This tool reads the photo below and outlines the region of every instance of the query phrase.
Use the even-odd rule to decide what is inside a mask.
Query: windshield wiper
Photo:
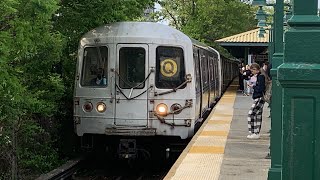
[[[158,96],[168,94],[174,92],[175,92],[186,84],[191,82],[192,80],[191,74],[187,74],[185,79],[186,79],[183,83],[178,86],[177,87],[165,92],[159,93],[155,92],[155,94],[153,95]]]

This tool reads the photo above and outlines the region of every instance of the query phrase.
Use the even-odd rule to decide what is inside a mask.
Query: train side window
[[[214,63],[213,65],[214,61],[214,56],[213,58],[212,54],[210,54],[209,58],[210,62],[209,60],[210,66],[210,79],[213,83],[214,79]]]
[[[108,55],[108,48],[104,46],[99,46],[101,47],[86,47],[84,50],[83,58],[82,75],[81,82],[81,86],[107,87],[107,83]]]
[[[122,47],[119,52],[119,73],[121,78],[119,80],[119,84],[122,89],[130,89],[134,87],[139,89],[143,89],[145,85],[145,83],[141,83],[145,80],[145,72],[146,52],[144,48],[140,47]]]
[[[185,69],[184,60],[183,49],[178,47],[173,47],[159,46],[156,50],[156,87],[162,89],[172,89],[177,87],[185,81]],[[181,89],[186,87],[186,85],[185,85],[181,87]]]
[[[208,79],[209,81],[208,77],[209,79],[208,75],[209,77],[208,70],[208,56],[205,51],[201,49],[200,51],[201,67],[202,73],[201,71],[202,76],[202,80],[203,86],[204,87],[208,86]]]

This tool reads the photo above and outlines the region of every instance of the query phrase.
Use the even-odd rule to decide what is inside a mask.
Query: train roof
[[[203,48],[207,50],[215,53],[220,56],[220,54],[217,50],[212,47],[205,44],[201,42],[191,38],[193,45]]]
[[[194,46],[195,45],[199,47],[201,47],[207,49],[209,48],[209,46],[199,41],[192,38],[191,39],[191,40]]]
[[[116,23],[107,24],[96,28],[86,33],[81,39],[81,45],[86,44],[94,42],[95,38],[96,39],[112,38],[110,39],[121,38],[127,41],[130,39],[135,39],[131,42],[142,43],[152,43],[171,44],[178,43],[176,44],[189,43],[199,47],[218,54],[219,56],[219,52],[211,47],[203,43],[189,37],[182,32],[169,26],[163,24],[151,22],[114,22]]]
[[[167,41],[170,42],[186,42],[191,43],[191,39],[183,33],[169,26],[157,23],[151,22],[117,22],[115,23],[107,24],[94,29],[85,34],[82,38],[82,40],[86,39],[109,38],[117,38],[115,37],[124,38],[132,38],[151,41],[153,42],[157,42],[157,40],[163,42]]]

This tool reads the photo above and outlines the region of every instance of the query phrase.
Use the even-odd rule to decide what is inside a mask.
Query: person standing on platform
[[[243,73],[243,77],[244,81],[243,79],[244,85],[244,93],[242,93],[246,96],[249,96],[251,93],[251,89],[252,89],[250,85],[250,79],[252,74],[250,69],[250,65],[246,65],[246,69]]]
[[[243,78],[243,73],[245,69],[245,67],[244,63],[241,63],[239,66],[239,89],[243,94],[244,89]]]
[[[257,79],[256,83],[253,87],[253,93],[252,97],[254,101],[249,111],[248,116],[248,125],[249,135],[246,137],[249,139],[259,139],[260,137],[260,132],[261,128],[262,120],[263,107],[265,102],[263,96],[263,95],[265,91],[265,79],[264,75],[262,75],[260,71],[260,67],[257,63],[253,63],[250,67],[251,70],[254,75],[256,75]]]

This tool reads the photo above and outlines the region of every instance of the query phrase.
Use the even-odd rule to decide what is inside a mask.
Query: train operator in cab
[[[101,86],[99,85],[104,86],[108,85],[106,83],[106,78],[104,74],[104,70],[101,68],[100,67],[97,71],[97,75],[96,77],[92,79],[90,84],[94,86],[98,86],[96,85]]]

